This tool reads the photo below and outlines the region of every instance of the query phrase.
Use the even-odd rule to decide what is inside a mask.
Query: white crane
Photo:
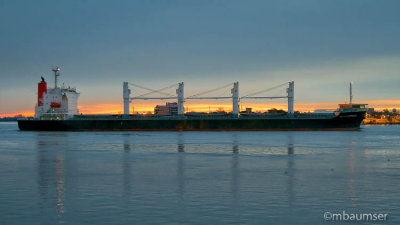
[[[171,88],[177,85],[177,84],[172,85],[161,89],[156,90],[148,88],[127,82],[123,82],[123,91],[124,111],[124,115],[129,115],[129,106],[131,101],[140,99],[143,100],[150,100],[157,99],[161,100],[172,99],[177,99],[178,105],[178,115],[184,115],[184,103],[186,99],[228,99],[232,98],[232,114],[237,117],[239,114],[239,103],[240,99],[267,99],[288,98],[288,113],[293,115],[294,111],[294,80],[274,87],[251,93],[242,97],[239,97],[239,82],[236,82],[206,91],[184,98],[184,82],[178,83],[178,87],[176,90],[176,96],[162,91]],[[286,91],[287,91],[287,95],[283,96],[254,96],[256,95],[282,86],[289,84],[289,86]],[[225,96],[205,97],[204,95],[230,86],[233,85],[233,87],[231,90],[231,96]],[[136,87],[144,89],[151,92],[145,94],[134,97],[130,97],[131,91],[129,84]],[[148,94],[156,93],[164,95],[163,97],[146,97]]]
[[[294,81],[290,81],[292,82],[286,82],[280,85],[275,86],[270,88],[264,89],[260,91],[254,92],[250,94],[244,96],[239,99],[272,99],[287,98],[288,100],[288,112],[289,114],[293,114],[294,112]],[[287,95],[283,96],[255,96],[255,95],[263,93],[286,85],[288,84],[289,85],[286,91],[287,93]]]
[[[208,97],[200,97],[200,96],[217,91],[218,90],[228,87],[232,85],[232,83],[225,85],[221,87],[216,88],[206,91],[187,97],[186,99],[227,99],[232,98],[232,113],[234,116],[238,116],[239,112],[239,82],[235,82],[233,83],[233,87],[231,90],[231,96]]]
[[[172,99],[177,99],[178,103],[178,115],[183,115],[184,113],[184,82],[178,83],[178,89],[177,87],[176,92],[177,96],[174,96],[168,93],[163,92],[163,90],[171,88],[176,86],[177,84],[174,84],[164,88],[157,90],[152,89],[144,87],[139,85],[126,82],[123,82],[123,89],[124,111],[124,115],[129,115],[129,112],[130,102],[134,100],[150,100],[157,99],[161,100]],[[134,97],[130,97],[131,91],[130,87],[129,89],[129,84],[136,87],[144,89],[149,91],[151,92]],[[163,97],[145,97],[145,96],[153,93],[163,94],[161,95],[167,95]]]

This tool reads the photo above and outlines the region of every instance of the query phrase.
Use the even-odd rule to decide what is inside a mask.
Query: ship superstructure
[[[78,102],[79,94],[75,88],[67,87],[63,86],[59,87],[57,84],[57,79],[60,74],[60,69],[61,68],[57,67],[52,70],[54,73],[54,88],[48,88],[47,83],[43,77],[38,84],[38,95],[37,104],[35,107],[35,114],[34,118],[39,119],[45,120],[58,119],[66,119],[71,118],[79,113],[78,108]]]

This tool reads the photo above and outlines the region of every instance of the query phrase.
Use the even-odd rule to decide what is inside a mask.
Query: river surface
[[[0,123],[0,225],[71,224],[236,224],[349,224],[349,222],[329,221],[324,220],[324,213],[388,213],[387,221],[359,221],[355,224],[400,224],[400,126],[364,126],[360,131],[290,132],[71,132],[41,132],[19,131],[16,123]]]

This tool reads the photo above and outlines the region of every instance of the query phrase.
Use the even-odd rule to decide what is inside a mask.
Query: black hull
[[[300,118],[296,117],[276,118],[261,117],[257,118],[252,118],[208,119],[197,119],[193,118],[187,119],[115,119],[79,119],[57,120],[19,120],[18,125],[21,130],[52,131],[204,131],[266,131],[271,130],[275,131],[286,130],[356,130],[360,129],[361,122],[365,117],[365,112],[343,112],[336,116],[329,118]]]

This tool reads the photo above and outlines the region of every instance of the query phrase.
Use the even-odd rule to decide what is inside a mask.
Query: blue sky
[[[1,0],[0,5],[0,113],[10,113],[23,110],[32,110],[36,100],[36,84],[43,75],[53,84],[50,69],[53,64],[62,67],[61,81],[77,87],[81,94],[81,104],[113,102],[121,102],[122,81],[128,81],[155,88],[159,88],[181,81],[185,82],[186,95],[235,81],[240,81],[240,90],[243,94],[292,80],[296,83],[296,101],[302,102],[319,101],[347,101],[348,81],[354,81],[355,99],[399,99],[400,69],[400,16],[398,12],[400,1],[294,1],[221,1],[175,1],[109,1],[93,0],[71,1],[43,1]]]

